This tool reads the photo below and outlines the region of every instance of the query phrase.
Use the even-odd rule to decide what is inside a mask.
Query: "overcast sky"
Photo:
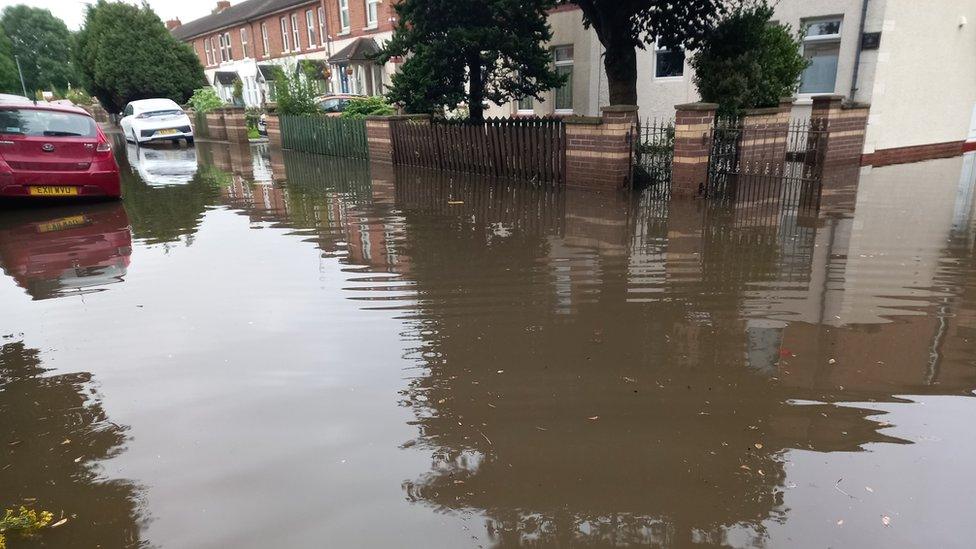
[[[64,20],[69,29],[78,30],[83,20],[86,5],[96,0],[0,0],[0,10],[8,6],[20,4],[49,9],[56,16]],[[149,5],[164,21],[178,16],[184,23],[209,14],[216,4],[216,0],[148,0]],[[140,4],[142,0],[124,0],[128,3]],[[236,4],[243,0],[232,0],[232,4]]]

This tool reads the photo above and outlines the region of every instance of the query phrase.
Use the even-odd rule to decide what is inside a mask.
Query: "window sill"
[[[368,31],[375,30],[378,28],[378,24],[372,24],[368,25],[361,30],[365,31]]]
[[[350,34],[351,30],[350,28],[344,28],[338,33],[336,34],[339,36],[346,36]]]
[[[655,76],[653,81],[672,82],[684,81],[684,75],[679,76],[669,76],[663,77]]]
[[[575,111],[572,109],[555,109],[553,114],[557,116],[571,116],[575,114]]]

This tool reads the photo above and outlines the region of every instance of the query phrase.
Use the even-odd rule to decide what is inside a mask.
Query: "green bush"
[[[774,12],[765,0],[740,7],[718,25],[691,58],[691,64],[695,71],[695,82],[703,101],[719,103],[721,114],[735,116],[744,109],[777,106],[781,97],[794,95],[798,88],[800,76],[809,63],[801,54],[801,37],[789,27],[771,22]]]
[[[65,95],[68,100],[77,105],[90,105],[93,103],[92,98],[89,94],[82,89],[78,88],[73,88],[68,90]]]
[[[245,110],[245,119],[247,127],[257,129],[260,118],[264,111],[261,107],[246,107]]]
[[[286,115],[310,116],[318,113],[318,108],[315,101],[317,94],[316,86],[312,80],[304,75],[286,72],[280,68],[276,68],[275,89],[277,108],[279,114]]]
[[[214,89],[210,87],[206,87],[195,90],[193,94],[189,99],[189,103],[196,112],[205,114],[223,106],[224,104],[223,100],[219,97]]]
[[[356,98],[350,100],[346,108],[342,113],[342,118],[358,119],[362,119],[368,116],[379,116],[392,115],[396,112],[392,105],[390,105],[386,98],[381,96]]]

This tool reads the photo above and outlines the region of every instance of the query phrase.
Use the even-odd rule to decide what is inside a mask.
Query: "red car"
[[[113,155],[111,143],[95,121],[85,110],[69,105],[0,101],[0,197],[22,196],[35,198],[54,197],[119,197],[121,193],[119,169]]]

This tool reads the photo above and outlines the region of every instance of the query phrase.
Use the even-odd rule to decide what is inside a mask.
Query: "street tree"
[[[472,121],[484,120],[484,102],[489,101],[499,104],[527,96],[539,98],[542,92],[559,86],[564,80],[553,68],[550,52],[545,45],[553,37],[546,14],[558,0],[402,0],[395,5],[397,20],[394,35],[376,58],[383,63],[396,56],[406,58],[401,70],[393,77],[388,96],[391,102],[403,104],[408,112],[431,112],[444,108],[453,109],[466,102]]]
[[[731,115],[739,114],[743,109],[776,106],[782,97],[791,96],[797,91],[802,73],[809,63],[801,53],[801,37],[788,27],[772,22],[774,10],[764,0],[736,9],[730,16],[722,20],[691,57],[691,64],[695,71],[695,83],[703,100],[718,103],[722,112]]]
[[[581,8],[585,26],[593,28],[605,50],[604,63],[608,81],[610,103],[614,105],[633,105],[637,103],[637,50],[656,43],[658,47],[693,49],[699,46],[721,16],[727,13],[733,0],[562,0],[577,5]]]
[[[199,88],[207,85],[203,69],[197,57],[191,48],[172,37],[158,16],[146,4],[136,6],[124,3],[99,0],[97,4],[88,7],[83,27],[77,35],[76,60],[90,92],[97,97],[105,108],[119,113],[129,101],[157,97],[169,98],[182,104]]]
[[[12,93],[19,94],[23,93],[19,78],[18,72],[13,57],[11,43],[0,26],[0,93]]]
[[[10,41],[11,53],[19,59],[27,90],[41,89],[65,91],[71,85],[77,84],[77,77],[72,61],[72,37],[64,22],[46,9],[29,7],[25,5],[16,5],[5,8],[0,19],[0,26]]]

